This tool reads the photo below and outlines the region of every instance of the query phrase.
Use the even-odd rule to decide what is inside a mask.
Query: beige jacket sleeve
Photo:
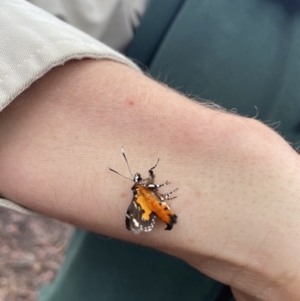
[[[139,21],[145,10],[149,0],[63,0],[27,0],[30,2],[40,7],[60,19],[77,28],[114,49],[120,50],[124,50],[128,43],[133,37],[135,28],[139,25]]]
[[[0,112],[21,93],[35,81],[54,67],[63,64],[69,60],[76,59],[90,58],[95,59],[110,59],[127,65],[133,68],[137,68],[132,62],[117,52],[90,36],[78,30],[39,8],[23,0],[2,0],[0,3]],[[8,200],[0,198],[0,206],[12,209],[24,213],[30,213],[30,211]]]

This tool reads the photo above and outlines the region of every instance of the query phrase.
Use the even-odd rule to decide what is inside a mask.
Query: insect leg
[[[171,194],[177,191],[179,189],[177,188],[172,191],[168,193],[164,194],[164,198],[170,200],[171,200],[177,197],[178,196],[171,197],[170,199]]]
[[[151,170],[155,169],[159,162],[159,158],[158,157],[157,163],[151,168],[149,169]]]
[[[154,188],[158,189],[159,188],[170,184],[171,183],[167,180],[165,183],[161,184],[156,184],[152,183],[147,185],[148,188]]]
[[[159,157],[157,161],[157,162],[153,167],[149,169],[149,177],[151,180],[154,179],[154,175],[153,170],[155,169],[159,162]]]

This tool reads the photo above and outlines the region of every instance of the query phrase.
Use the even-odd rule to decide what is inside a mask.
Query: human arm
[[[2,112],[0,118],[1,149],[0,166],[0,194],[30,209],[96,232],[150,246],[181,258],[208,275],[246,294],[260,295],[260,299],[240,297],[236,300],[297,300],[299,278],[297,267],[299,263],[299,157],[279,135],[256,120],[245,118],[211,109],[190,100],[157,83],[138,72],[121,64],[105,61],[84,60],[71,62],[64,66],[55,68],[35,83]],[[172,208],[178,216],[178,222],[172,231],[163,231],[164,224],[158,224],[150,234],[134,235],[124,228],[125,213],[131,198],[130,182],[108,171],[108,166],[126,174],[127,169],[119,150],[123,144],[132,169],[143,174],[160,158],[161,160],[156,172],[158,182],[171,181],[173,187],[179,187],[178,198],[171,201]]]
[[[178,253],[178,256],[184,259],[191,262],[191,254],[196,253],[198,256],[195,256],[194,266],[196,266],[208,274],[227,283],[232,283],[233,286],[243,291],[249,291],[256,294],[258,294],[262,285],[275,278],[265,274],[264,281],[259,282],[259,285],[248,285],[248,287],[238,285],[231,281],[230,277],[224,277],[224,272],[228,271],[230,266],[232,268],[237,266],[240,268],[239,264],[241,260],[237,262],[238,255],[240,253],[234,252],[234,246],[239,246],[238,242],[243,243],[245,241],[244,236],[240,238],[234,230],[230,228],[228,229],[217,219],[227,212],[225,209],[228,208],[238,213],[238,209],[240,206],[236,206],[239,204],[241,205],[248,204],[250,199],[252,201],[251,197],[256,195],[253,194],[244,200],[244,194],[235,200],[236,203],[239,200],[244,201],[236,204],[234,202],[234,207],[231,202],[231,207],[226,204],[226,208],[223,207],[212,207],[223,203],[226,195],[228,196],[227,190],[229,187],[235,188],[236,185],[231,185],[244,179],[238,172],[234,172],[236,169],[232,169],[236,165],[231,162],[241,150],[238,147],[240,145],[249,144],[249,138],[251,138],[255,131],[255,138],[252,142],[251,145],[254,143],[255,148],[258,140],[260,145],[262,143],[263,146],[266,144],[260,133],[256,141],[256,132],[262,131],[262,128],[259,127],[256,130],[253,129],[255,122],[250,125],[248,121],[246,124],[250,131],[245,131],[244,129],[237,132],[237,119],[231,120],[227,123],[225,118],[220,118],[219,115],[201,114],[201,115],[197,114],[194,111],[199,109],[196,109],[196,106],[186,112],[185,111],[190,106],[184,105],[184,110],[182,105],[177,105],[180,104],[180,99],[178,96],[174,98],[174,94],[165,93],[162,90],[155,88],[155,85],[149,85],[149,83],[142,88],[142,82],[139,81],[140,78],[131,75],[127,72],[125,77],[112,76],[113,74],[109,72],[113,70],[111,66],[106,68],[98,68],[98,72],[87,72],[83,69],[79,73],[81,74],[80,80],[75,76],[74,69],[68,69],[64,74],[73,83],[66,86],[68,87],[69,92],[65,89],[62,90],[69,100],[69,106],[73,105],[73,101],[77,104],[78,101],[85,103],[85,111],[80,106],[77,107],[81,114],[85,116],[81,118],[87,118],[84,112],[88,113],[90,119],[93,116],[94,118],[102,117],[103,124],[108,124],[105,119],[110,118],[111,114],[116,118],[112,120],[116,121],[122,121],[122,118],[120,120],[118,115],[123,108],[118,102],[116,102],[117,107],[103,107],[102,102],[109,99],[111,103],[123,98],[129,91],[133,98],[136,95],[137,96],[141,93],[150,99],[152,98],[147,95],[150,93],[149,91],[155,91],[156,101],[147,101],[145,104],[142,100],[141,104],[145,106],[138,110],[138,107],[133,112],[135,113],[132,118],[136,122],[129,122],[122,132],[122,135],[119,134],[119,137],[121,136],[121,142],[116,141],[113,148],[109,149],[110,157],[113,153],[117,158],[105,162],[105,167],[101,166],[104,169],[99,173],[100,165],[89,164],[85,154],[89,154],[90,152],[82,152],[81,156],[76,156],[76,151],[73,150],[78,148],[77,144],[83,144],[86,140],[77,141],[76,143],[70,143],[66,139],[67,135],[64,135],[63,139],[56,131],[51,128],[45,129],[56,135],[53,138],[57,138],[57,142],[62,142],[57,144],[58,148],[63,149],[65,146],[66,150],[63,157],[67,162],[69,164],[61,165],[61,170],[58,171],[65,170],[66,167],[67,174],[57,173],[51,177],[47,178],[47,181],[44,183],[38,179],[40,178],[39,176],[44,176],[43,173],[39,175],[39,171],[47,171],[47,168],[53,168],[51,165],[62,164],[62,159],[58,160],[56,156],[52,157],[52,154],[54,155],[58,154],[50,147],[51,153],[44,157],[45,160],[38,160],[37,163],[41,163],[41,164],[36,164],[34,169],[30,165],[24,165],[22,159],[26,160],[27,156],[21,158],[21,161],[19,161],[24,166],[20,169],[17,162],[14,171],[18,177],[19,172],[25,171],[25,176],[23,172],[23,176],[26,181],[33,179],[31,189],[29,189],[33,193],[36,193],[35,189],[40,188],[36,186],[41,184],[51,188],[52,197],[55,201],[51,203],[51,205],[56,204],[56,199],[62,195],[57,194],[57,188],[59,193],[62,183],[56,183],[55,181],[61,181],[62,177],[65,184],[73,183],[74,190],[68,190],[71,191],[76,195],[78,190],[81,187],[81,190],[84,190],[84,185],[85,181],[82,180],[89,177],[79,177],[79,181],[74,184],[72,178],[70,179],[68,177],[70,176],[77,176],[77,173],[72,174],[68,171],[69,166],[77,166],[78,170],[75,170],[81,172],[81,170],[85,171],[85,169],[90,170],[92,168],[98,172],[96,175],[101,175],[94,180],[94,187],[101,190],[103,187],[98,185],[107,185],[111,191],[120,192],[118,195],[109,196],[105,204],[108,206],[104,207],[106,216],[103,221],[103,216],[101,220],[103,224],[102,233],[105,233],[104,228],[110,227],[109,222],[115,222],[113,216],[109,216],[112,212],[116,214],[118,212],[117,223],[114,226],[116,229],[116,235],[117,238],[119,231],[123,231],[124,227],[124,217],[128,203],[130,202],[132,196],[129,188],[132,185],[127,181],[126,186],[123,187],[118,180],[122,179],[111,173],[105,168],[107,166],[117,169],[122,172],[117,166],[124,166],[124,162],[122,158],[119,154],[120,143],[124,145],[131,164],[132,165],[131,153],[134,161],[132,168],[134,171],[139,171],[144,174],[149,167],[153,165],[153,160],[156,161],[158,155],[161,159],[158,171],[158,182],[163,182],[168,178],[174,185],[173,187],[180,186],[179,196],[184,195],[184,205],[178,209],[176,203],[179,199],[172,201],[171,205],[174,210],[179,215],[179,222],[171,232],[163,231],[164,235],[174,235],[174,231],[180,226],[185,230],[181,232],[182,241],[179,237],[173,241],[172,236],[166,236],[159,238],[155,236],[152,238],[152,241],[147,242],[148,237],[145,240],[140,238],[141,243],[165,250],[166,252],[170,253],[171,250],[176,255]],[[59,48],[58,52],[56,47],[50,48],[50,51],[45,53],[41,53],[38,46],[35,49],[38,49],[39,56],[35,57],[32,61],[25,60],[28,63],[25,69],[27,71],[26,75],[29,74],[32,76],[32,67],[34,66],[40,67],[42,63],[47,62],[47,70],[43,69],[43,75],[53,67],[56,66],[49,63],[49,59],[53,59],[53,53],[60,54],[64,61],[56,61],[56,65],[61,64],[72,58],[72,57],[68,56],[69,52],[62,52],[65,49]],[[74,108],[69,108],[66,104],[61,114],[59,107],[61,104],[58,105],[56,111],[50,107],[45,108],[47,113],[55,113],[54,119],[49,116],[48,118],[54,122],[51,124],[55,130],[58,125],[64,132],[61,133],[71,134],[71,138],[75,135],[72,135],[73,129],[76,130],[72,123],[66,115],[73,112]],[[58,207],[64,204],[67,207],[67,214],[72,213],[72,210],[76,210],[77,213],[77,220],[73,218],[72,220],[72,214],[70,214],[71,218],[65,219],[78,225],[83,225],[80,223],[81,218],[89,221],[90,217],[87,214],[83,215],[86,211],[82,211],[88,206],[85,204],[91,200],[86,197],[86,194],[82,193],[83,197],[73,206],[72,197],[63,203],[57,203]],[[15,80],[17,78],[21,79],[23,83],[24,77],[23,76],[18,77],[20,69],[12,68],[13,63],[15,63],[19,57],[19,54],[24,54],[24,50],[26,50],[20,42],[22,36],[24,42],[23,35],[11,35],[17,38],[14,44],[14,48],[15,52],[13,57],[14,59],[9,62],[7,68],[10,68],[14,70],[12,76],[9,81],[8,77],[5,77],[7,80],[5,87],[12,87],[14,92],[17,90]],[[47,88],[47,85],[42,85],[37,91],[31,89],[32,97],[28,97],[29,101],[24,101],[23,110],[28,103],[31,103],[36,96],[41,101],[47,100],[43,93],[52,94],[53,90],[60,93],[55,94],[55,99],[62,100],[61,91],[56,91],[57,89],[56,85]],[[58,23],[53,21],[52,31],[47,31],[45,29],[40,36],[42,38],[37,45],[43,44],[49,45],[48,40],[50,34],[50,37],[54,37],[54,43],[61,39],[61,35],[57,35],[58,29],[62,31],[62,35],[66,33],[65,30],[69,32],[73,30],[70,27],[63,29],[62,26],[54,26]],[[27,107],[27,113],[19,111],[19,115],[15,114],[9,115],[8,110],[11,109],[8,107],[7,110],[3,112],[2,117],[8,114],[10,117],[13,117],[15,116],[19,118],[15,121],[20,127],[23,123],[19,121],[26,119],[36,112],[41,116],[43,116],[39,121],[44,122],[44,117],[47,117],[47,116],[41,106],[40,110],[35,109],[31,110],[31,107]],[[22,133],[29,133],[25,136],[27,139],[24,141],[24,150],[28,149],[27,143],[30,146],[32,143],[41,143],[43,141],[44,134],[43,135],[36,135],[34,130],[42,130],[34,127],[40,127],[41,122],[33,123],[34,129],[28,129],[24,131],[26,128],[25,126]],[[107,112],[111,112],[111,114],[107,114],[106,111],[102,111],[102,115],[93,113],[96,112],[93,106],[91,111],[86,111],[86,102],[96,98],[94,98],[86,90],[91,89],[92,92],[103,91],[104,98],[97,97],[99,108],[107,109]],[[232,237],[227,236],[228,240],[236,238],[237,241],[233,241],[230,246],[232,247],[225,250],[227,250],[229,254],[229,250],[232,257],[229,258],[225,256],[227,253],[224,254],[224,248],[218,249],[221,252],[217,253],[215,248],[213,248],[212,240],[220,245],[223,246],[224,240],[219,241],[220,237],[228,233],[232,234]],[[88,39],[86,37],[83,37],[81,33],[73,34],[70,36],[75,37],[75,40],[72,37],[69,51],[73,51],[75,48],[77,52],[81,45],[82,46],[82,39],[84,40]],[[202,153],[211,151],[211,145],[220,148],[220,153],[214,153],[219,155],[214,158],[218,168],[211,169],[212,160],[205,161],[211,157],[205,156],[205,153]],[[191,218],[191,214],[186,214],[184,211],[191,206],[189,202],[197,202],[201,210]],[[191,238],[186,236],[186,231],[193,231],[189,232],[193,240],[193,236],[203,240],[201,242],[205,248],[198,241],[198,244],[191,248],[191,244],[187,242],[187,238]],[[40,208],[33,207],[31,203],[19,201],[17,198],[13,199],[32,209],[39,210],[41,212],[49,211],[48,214],[51,214],[47,205],[44,211]],[[203,206],[201,199],[211,203],[211,198],[209,196],[217,196],[220,203],[213,202],[210,204],[207,204],[204,202],[205,205],[211,205],[213,210],[208,210],[210,207],[202,207]],[[43,202],[49,200],[45,196],[45,193],[37,196],[35,203],[45,207]],[[98,144],[94,144],[95,139],[91,139],[90,143],[85,146],[88,148],[94,146],[95,153],[97,152],[97,158],[100,154],[100,149]],[[27,155],[21,152],[12,152],[12,161],[3,161],[5,164],[13,164],[16,157],[19,160],[18,155]],[[24,28],[42,28],[40,26],[45,24],[45,18],[40,18],[40,13],[33,16],[37,16],[38,21],[42,23],[39,26],[26,26]],[[69,65],[64,66],[63,68],[56,72],[54,77],[57,81],[62,81],[62,83],[66,83],[63,81],[60,74],[62,69],[69,68]],[[202,138],[200,139],[200,131],[204,131],[213,136],[210,136],[212,141],[208,143],[211,140],[205,139],[202,141]],[[89,43],[86,44],[81,49],[82,56],[73,57],[74,58],[88,57],[86,52]],[[131,149],[128,149],[128,144],[131,140],[137,141],[132,145],[139,149],[132,153]],[[236,277],[241,283],[243,281],[248,284],[250,283],[250,277]],[[115,84],[117,82],[119,87],[123,84],[128,85],[120,90],[122,93],[114,93],[116,91]],[[182,161],[181,157],[189,155],[191,161],[193,161],[193,167],[191,163],[187,164],[188,162]],[[9,134],[9,132],[13,127],[10,123],[7,127],[3,124],[3,134],[6,133],[7,129]],[[197,175],[200,177],[200,180],[196,180],[195,167],[199,166],[203,168]],[[238,230],[241,230],[241,225],[244,225],[247,230],[247,224],[244,220],[247,221],[247,219],[242,215],[242,223],[239,224]],[[165,130],[158,126],[160,122],[168,125],[172,130]],[[267,153],[269,152],[270,159],[274,159],[274,154],[270,147],[265,149]],[[127,204],[122,208],[115,207],[115,202],[125,202]],[[176,145],[182,148],[178,150],[176,147],[168,153],[165,150],[165,147],[168,144],[168,149]],[[10,187],[14,191],[18,191],[18,182],[14,182]],[[227,269],[222,268],[221,273],[213,270],[217,267],[221,266],[222,267],[227,263]],[[232,180],[232,183],[228,183],[229,180],[226,172],[231,173],[235,181]],[[90,132],[95,133],[96,126],[91,122],[88,123],[91,124]],[[49,150],[47,147],[38,148],[45,155]],[[168,113],[169,116],[167,121],[162,122],[167,117],[164,112],[168,112],[170,106],[174,108]],[[169,100],[169,105],[167,107],[161,104],[163,98],[163,102],[165,99]],[[259,184],[254,181],[254,186],[258,186],[254,188],[259,188],[262,183],[267,183],[264,181],[259,181]],[[249,195],[249,188],[245,189],[245,185],[239,185],[244,190],[243,192]],[[248,209],[246,213],[253,220],[252,217],[258,218],[260,215],[251,215]],[[247,159],[253,149],[249,148],[249,152],[243,152]],[[127,136],[133,135],[133,139],[127,139],[126,144],[122,142]],[[123,69],[115,69],[115,75],[120,75]],[[230,141],[236,141],[235,147],[238,149],[233,149],[233,147],[229,144]],[[92,225],[91,228],[86,225],[85,227],[93,230],[101,227]],[[94,78],[94,86],[86,83],[90,82],[90,77]],[[217,181],[219,177],[223,175],[225,179],[223,179],[224,184],[222,185],[222,181]],[[101,140],[101,147],[107,143],[107,139]],[[160,164],[165,161],[169,162],[169,164],[163,168],[163,165]],[[225,162],[228,162],[227,169],[221,168]],[[97,215],[97,222],[101,215],[95,210],[94,214]],[[180,176],[180,182],[174,182],[174,178]],[[248,246],[251,245],[252,242],[246,235]],[[19,24],[19,17],[17,20],[18,22],[11,22],[11,18],[8,19],[12,24]],[[16,107],[19,99],[16,99],[12,105]],[[140,165],[134,165],[138,161],[137,158],[141,158]],[[5,196],[10,196],[11,199],[13,197],[5,191],[3,193]],[[145,147],[136,144],[138,140],[141,144],[144,142]],[[105,73],[106,80],[100,84],[100,81],[102,80]],[[86,192],[91,194],[94,191],[90,189],[87,189]],[[231,220],[235,221],[236,215],[230,216]],[[125,190],[128,195],[121,197],[121,195]],[[64,119],[66,123],[65,126],[60,126],[62,124],[59,121],[63,122]],[[107,173],[111,174],[109,177],[114,176],[114,179],[106,177]],[[35,162],[36,159],[34,156],[29,163]],[[81,122],[83,124],[78,126],[80,130],[85,123],[83,121]],[[98,45],[93,49],[99,53]],[[264,167],[268,171],[268,176],[274,174]],[[189,190],[182,183],[188,183]],[[58,213],[65,212],[59,208],[57,210]],[[141,125],[145,125],[137,131],[135,127],[141,127]],[[220,171],[220,175],[217,176],[213,171],[217,172]],[[218,189],[212,189],[212,184],[214,184]],[[200,192],[205,194],[200,194],[195,197],[196,193],[195,192]],[[216,120],[217,115],[217,123],[211,123],[210,121]],[[224,150],[227,150],[227,156],[224,157]],[[270,266],[278,267],[278,265],[271,263]],[[275,144],[278,146],[278,143],[271,143],[273,149]],[[195,206],[189,212],[193,211],[198,208]],[[140,97],[136,97],[138,103],[140,103]],[[179,113],[175,114],[174,109],[179,110]],[[250,267],[243,270],[246,271],[251,271]],[[4,170],[2,175],[4,178],[6,175]],[[199,261],[207,263],[207,267]],[[6,68],[2,68],[1,72],[6,71]],[[275,192],[282,187],[276,187]],[[200,224],[198,219],[202,218],[203,219]],[[274,231],[276,233],[276,239],[278,238],[278,232]],[[282,239],[278,239],[280,243],[284,242]],[[256,273],[252,273],[251,275],[259,274],[257,270]],[[3,98],[1,97],[0,103],[3,103]],[[222,133],[222,127],[220,127],[220,124],[224,125]],[[97,135],[93,134],[92,137],[97,138]],[[260,192],[263,190],[261,188],[256,190]],[[73,91],[74,95],[67,94]],[[35,178],[30,177],[37,177],[37,180],[39,181],[35,182]],[[203,228],[206,231],[199,233]],[[191,120],[188,119],[193,116],[195,117]],[[119,123],[117,123],[117,129],[119,129]],[[45,142],[45,146],[51,146]],[[14,150],[8,147],[6,150]],[[160,147],[163,151],[157,151]],[[195,165],[195,162],[199,162],[199,165]],[[48,166],[46,169],[43,169],[43,166]],[[260,229],[264,229],[260,223]],[[156,234],[152,232],[150,237]],[[209,258],[215,258],[209,262]],[[273,289],[277,285],[270,286]],[[43,47],[43,49],[49,49],[48,47]],[[3,50],[1,57],[3,61]],[[144,151],[144,148],[146,147],[148,151]],[[103,199],[94,198],[99,201]],[[287,212],[282,210],[281,214]],[[130,82],[130,75],[133,82]],[[206,119],[209,119],[208,122],[204,122]],[[95,163],[102,163],[96,160]],[[126,165],[123,171],[126,172]],[[23,5],[24,1],[19,1]],[[174,103],[179,103],[174,107]],[[56,120],[60,116],[63,118]],[[156,128],[151,125],[156,124]],[[31,54],[27,57],[32,58]],[[2,143],[4,146],[5,138]],[[27,41],[33,41],[27,38]],[[148,142],[145,142],[146,139],[149,139]],[[253,169],[247,169],[249,172]],[[212,180],[214,175],[216,179]],[[52,184],[58,184],[57,187]],[[295,216],[298,212],[295,210]],[[280,280],[285,277],[279,277]],[[133,94],[132,89],[136,92]],[[193,113],[191,116],[188,112]],[[5,46],[7,43],[1,44]],[[3,90],[1,85],[1,93]],[[11,133],[15,133],[14,129]],[[149,153],[150,150],[152,151],[152,154]],[[170,156],[166,156],[166,154],[170,154]],[[111,202],[112,198],[115,202]],[[51,34],[54,33],[54,36],[51,36]],[[249,134],[253,133],[248,138]],[[172,139],[167,139],[170,136]],[[280,165],[280,170],[283,167]],[[262,179],[262,177],[257,179],[258,180]],[[93,218],[90,223],[93,223]],[[195,231],[195,229],[200,229],[200,230]],[[212,237],[209,239],[209,234]],[[61,45],[61,43],[58,44],[56,46]],[[22,48],[18,46],[21,44]],[[37,83],[39,86],[41,82]],[[77,86],[79,82],[81,85]],[[22,86],[24,90],[26,87]],[[139,92],[137,93],[137,86]],[[104,92],[111,92],[106,94]],[[112,95],[110,99],[108,96]],[[176,121],[177,125],[173,123]],[[37,137],[37,140],[33,139],[34,138]],[[247,182],[250,180],[246,178]],[[219,211],[215,212],[217,208]],[[59,215],[55,217],[60,218]],[[195,224],[194,220],[198,222]],[[241,272],[237,274],[240,276]],[[283,299],[290,299],[289,297]],[[111,137],[115,138],[116,135]],[[230,185],[226,185],[225,183],[230,184]],[[287,187],[292,188],[290,185]],[[270,197],[275,195],[271,194]],[[25,34],[24,37],[28,37]],[[39,76],[42,76],[41,72]],[[161,112],[161,114],[155,112]],[[58,138],[61,137],[61,141]],[[164,138],[166,141],[162,141]],[[133,147],[129,144],[129,147]],[[141,149],[143,152],[139,152]],[[272,162],[272,165],[276,163]],[[67,189],[68,186],[64,186]],[[261,197],[259,199],[261,203]],[[99,211],[102,207],[99,207]],[[282,260],[280,262],[286,262]],[[221,277],[223,272],[223,278]],[[21,53],[19,50],[22,49]],[[110,129],[114,128],[111,126]],[[191,178],[193,175],[194,179]],[[6,10],[1,10],[6,12]],[[38,63],[34,65],[33,63]],[[101,100],[99,104],[99,99]],[[181,145],[185,143],[186,145]],[[108,181],[109,178],[111,182]],[[273,205],[273,200],[272,200],[272,205]],[[211,227],[216,227],[211,229]],[[278,229],[274,227],[275,230]],[[3,27],[0,28],[3,30]],[[27,34],[27,31],[24,32]],[[79,35],[81,38],[78,38]],[[30,89],[35,87],[33,86]],[[20,90],[17,91],[20,93]],[[37,92],[40,90],[40,93]],[[61,103],[64,104],[64,101]],[[172,119],[175,118],[172,122]],[[84,130],[86,127],[83,127]],[[109,128],[106,128],[107,131]],[[2,135],[3,138],[5,135]],[[226,143],[223,142],[226,140]],[[42,199],[39,198],[42,196]],[[255,244],[252,245],[255,247]],[[184,250],[183,247],[186,247]],[[32,82],[37,79],[36,78]],[[125,231],[129,235],[127,231]]]

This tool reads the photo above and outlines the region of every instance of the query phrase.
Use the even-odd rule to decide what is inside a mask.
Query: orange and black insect
[[[176,196],[170,197],[178,188],[168,193],[163,194],[159,193],[158,189],[171,183],[167,181],[163,184],[155,184],[154,182],[155,176],[153,171],[158,164],[159,158],[157,162],[148,172],[150,177],[143,179],[139,173],[133,175],[130,169],[123,147],[122,147],[121,151],[128,167],[129,171],[133,177],[134,184],[131,189],[133,190],[133,198],[128,208],[126,215],[126,228],[136,234],[143,232],[149,232],[154,228],[156,216],[168,226],[164,230],[171,230],[177,221],[177,217],[167,204],[165,201],[176,198]],[[127,179],[132,180],[122,175],[109,167],[110,170]]]

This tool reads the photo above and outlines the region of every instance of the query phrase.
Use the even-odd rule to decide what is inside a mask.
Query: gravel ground
[[[41,217],[33,217],[24,215],[4,209],[0,209],[0,301],[33,301],[37,300],[38,291],[44,285],[52,281],[56,274],[63,259],[65,250],[72,231],[72,227],[52,219]]]

